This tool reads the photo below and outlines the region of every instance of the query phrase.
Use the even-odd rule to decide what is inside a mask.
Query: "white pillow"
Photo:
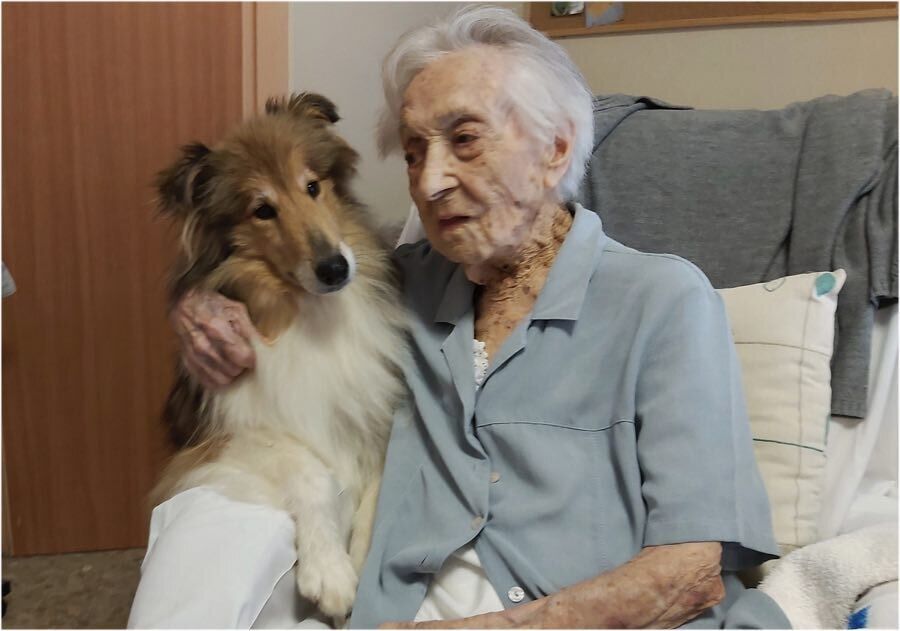
[[[817,540],[816,522],[821,508],[824,479],[826,435],[831,404],[830,367],[834,337],[834,320],[838,294],[846,279],[844,270],[796,275],[760,284],[718,290],[725,303],[742,369],[743,383],[757,460],[770,500],[776,539],[784,553]]]

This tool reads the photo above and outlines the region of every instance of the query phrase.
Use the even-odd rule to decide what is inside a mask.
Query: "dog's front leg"
[[[358,575],[365,561],[370,546],[376,511],[377,503],[381,482],[381,475],[379,474],[369,483],[364,492],[359,506],[353,518],[350,545],[350,557]]]
[[[357,587],[358,577],[346,548],[345,530],[340,525],[338,505],[338,485],[325,466],[309,467],[301,474],[295,475],[291,485],[293,491],[288,498],[288,509],[296,524],[296,540],[298,559],[296,580],[299,593],[317,604],[322,613],[342,621],[351,609]]]

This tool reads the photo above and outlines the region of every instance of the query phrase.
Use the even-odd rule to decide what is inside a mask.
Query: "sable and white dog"
[[[184,147],[182,159],[158,176],[161,210],[182,221],[182,252],[172,281],[172,300],[195,288],[218,291],[245,304],[262,338],[253,341],[257,367],[223,390],[206,392],[181,366],[164,414],[182,450],[171,461],[153,495],[155,504],[191,487],[210,486],[236,500],[268,504],[287,511],[296,523],[297,589],[325,614],[340,620],[351,610],[360,569],[368,549],[384,455],[394,408],[405,392],[401,368],[406,356],[406,322],[388,246],[377,234],[363,207],[353,197],[349,187],[358,155],[332,130],[338,118],[334,105],[322,96],[306,93],[268,101],[265,114],[244,123],[212,150],[198,143]]]

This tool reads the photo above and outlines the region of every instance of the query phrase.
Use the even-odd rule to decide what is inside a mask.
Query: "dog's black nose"
[[[343,255],[338,254],[318,263],[315,269],[316,277],[324,284],[328,286],[333,286],[341,284],[347,279],[349,271],[349,266],[347,261]]]

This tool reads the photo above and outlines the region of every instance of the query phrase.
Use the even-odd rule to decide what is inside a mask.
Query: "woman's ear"
[[[553,141],[548,149],[544,180],[546,188],[551,189],[556,188],[568,169],[571,162],[574,137],[574,128],[571,124],[556,131]]]

